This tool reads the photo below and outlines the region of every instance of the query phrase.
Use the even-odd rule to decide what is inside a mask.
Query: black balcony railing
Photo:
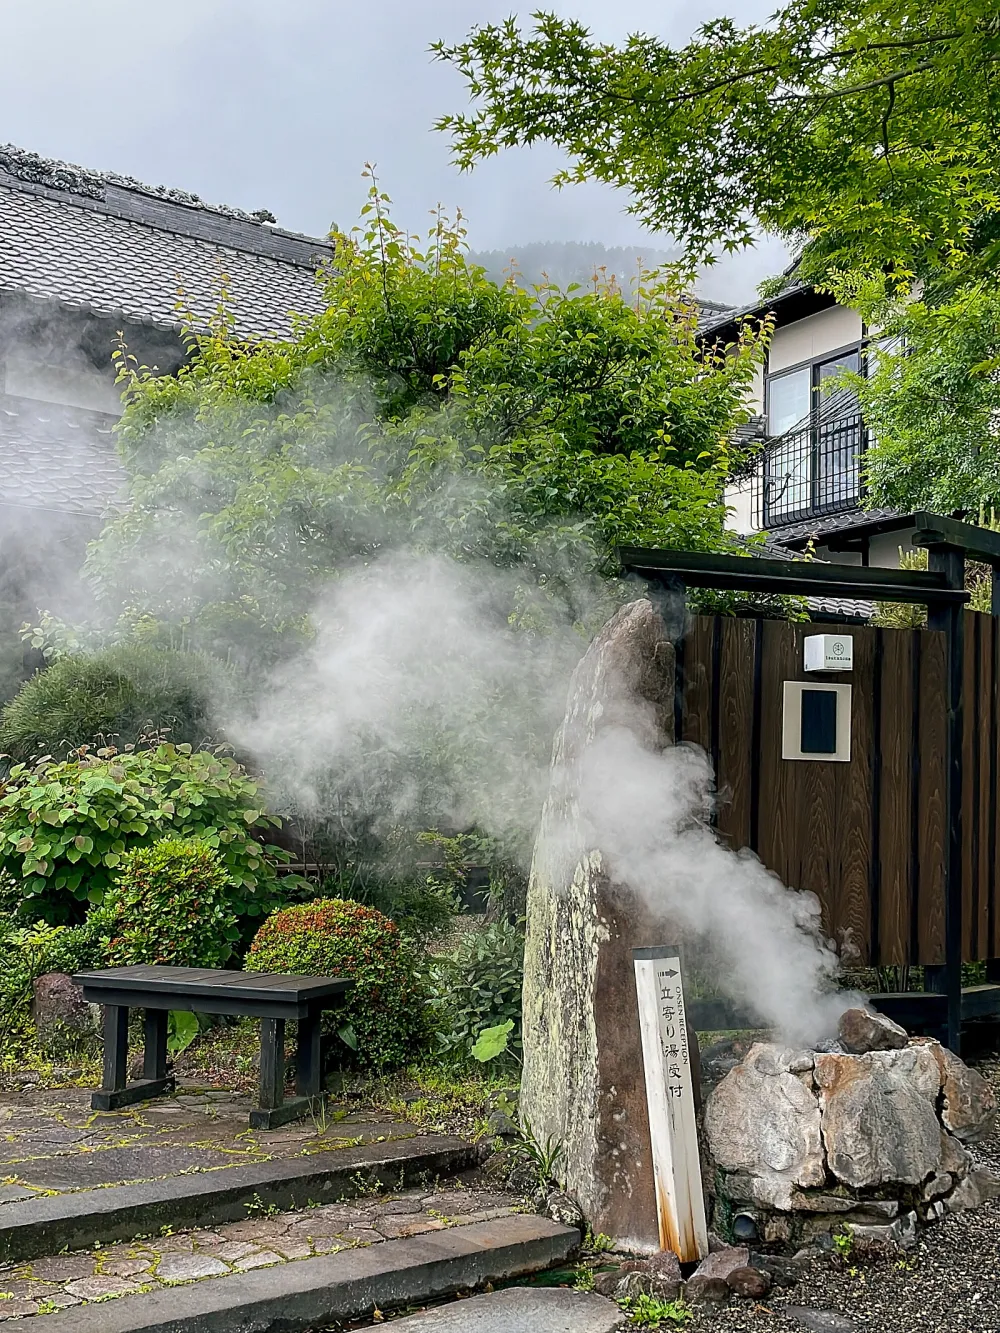
[[[769,443],[754,479],[753,493],[755,521],[758,527],[769,528],[856,507],[860,499],[862,482],[860,460],[867,443],[867,434],[860,412],[849,416],[828,418],[806,423]]]

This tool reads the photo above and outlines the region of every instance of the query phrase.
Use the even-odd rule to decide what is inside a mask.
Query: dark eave
[[[717,318],[704,321],[698,331],[698,339],[704,344],[736,342],[744,321],[760,321],[769,314],[773,314],[779,327],[792,323],[836,305],[835,299],[830,293],[821,292],[810,286],[797,284],[767,300],[759,300],[744,307],[729,311]]]

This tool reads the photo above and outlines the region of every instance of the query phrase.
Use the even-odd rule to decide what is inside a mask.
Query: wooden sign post
[[[661,1250],[672,1250],[682,1262],[696,1261],[708,1255],[708,1239],[697,1132],[693,1082],[679,952],[674,946],[633,950]]]

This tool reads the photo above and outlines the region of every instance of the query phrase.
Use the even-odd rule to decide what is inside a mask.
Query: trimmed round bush
[[[217,852],[196,839],[165,839],[124,855],[111,888],[92,917],[102,936],[108,965],[164,964],[177,966],[218,967],[228,962],[239,934],[232,899],[233,885]]]
[[[348,977],[355,981],[343,1007],[329,1016],[360,1067],[383,1069],[405,1065],[415,1057],[427,1038],[425,995],[416,973],[415,960],[394,922],[374,908],[346,899],[319,899],[312,902],[290,906],[273,914],[264,922],[251,945],[244,964],[248,971]]]
[[[122,645],[92,654],[66,656],[31,678],[0,712],[0,749],[21,761],[44,753],[62,755],[84,744],[103,744],[112,741],[120,749],[152,731],[168,731],[170,741],[198,746],[216,735],[212,712],[233,693],[235,678],[231,669],[206,654],[184,652],[145,645]]]

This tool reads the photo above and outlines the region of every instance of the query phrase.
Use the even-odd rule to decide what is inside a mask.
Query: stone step
[[[452,1176],[477,1164],[479,1150],[460,1138],[441,1135],[420,1135],[406,1139],[218,1168],[195,1174],[177,1174],[163,1179],[75,1191],[5,1203],[0,1208],[0,1263],[38,1258],[65,1249],[74,1250],[158,1233],[163,1229],[246,1220],[249,1208],[285,1210],[354,1197],[364,1190],[398,1189],[421,1180]]]
[[[511,1287],[504,1290],[454,1302],[394,1321],[389,1326],[393,1333],[613,1333],[628,1326],[630,1321],[615,1302],[599,1295],[559,1288]]]
[[[95,1301],[45,1315],[45,1333],[265,1333],[280,1328],[281,1333],[298,1333],[385,1310],[433,1300],[536,1272],[565,1260],[580,1241],[579,1231],[532,1214],[513,1214],[490,1220],[443,1226],[441,1230],[246,1271],[166,1286],[161,1282],[146,1292]],[[38,1327],[32,1314],[6,1320],[7,1328]]]

